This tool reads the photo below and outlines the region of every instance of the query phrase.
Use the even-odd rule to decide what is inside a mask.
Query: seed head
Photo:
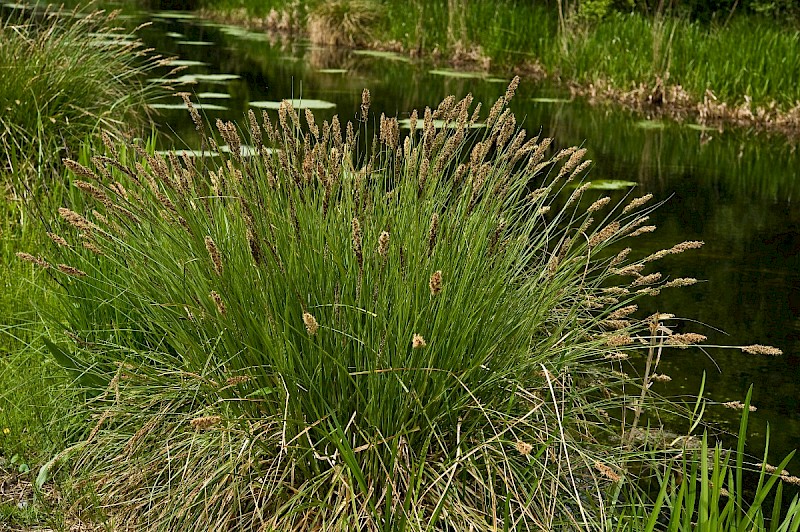
[[[624,334],[617,334],[607,337],[605,340],[606,345],[613,347],[619,347],[632,344],[633,340],[630,335]]]
[[[210,291],[210,297],[214,302],[220,315],[226,315],[226,307],[224,302],[219,294],[215,291]]]
[[[64,165],[76,175],[96,181],[97,177],[91,170],[77,162],[70,159],[65,158],[63,161]]]
[[[647,194],[641,197],[636,198],[629,203],[623,210],[623,214],[627,214],[627,213],[636,209],[642,206],[651,200],[653,196],[652,194]]]
[[[745,405],[739,401],[732,401],[726,402],[721,404],[727,408],[738,410],[744,410]],[[748,411],[753,412],[757,411],[757,407],[750,405]]]
[[[32,263],[39,266],[43,268],[49,268],[50,265],[44,260],[40,258],[24,252],[17,252],[16,256],[21,260]]]
[[[429,285],[430,291],[432,296],[436,296],[440,294],[442,289],[442,273],[440,269],[432,274],[429,281]]]
[[[216,273],[221,276],[223,271],[223,264],[221,260],[220,252],[211,236],[206,236],[204,240],[205,240],[205,245],[213,264]]]
[[[683,333],[681,334],[673,334],[668,337],[666,343],[684,349],[691,345],[703,342],[708,338],[702,334],[694,333]]]
[[[90,232],[96,229],[99,229],[99,227],[85,219],[83,216],[69,209],[63,207],[58,209],[59,214],[69,223],[81,231]]]
[[[657,272],[655,273],[644,276],[641,276],[634,280],[630,285],[632,288],[635,287],[652,284],[658,282],[661,278],[661,274]]]
[[[86,277],[87,275],[86,273],[78,269],[68,265],[64,264],[58,264],[57,267],[62,272],[72,276],[79,277]]]
[[[319,326],[318,322],[312,314],[308,312],[303,312],[302,318],[307,331],[310,336],[313,336],[317,333]]]
[[[386,258],[388,254],[388,252],[390,237],[389,233],[387,231],[383,231],[380,235],[378,241],[378,245],[377,252],[381,257]]]
[[[370,107],[371,99],[370,91],[365,87],[362,92],[361,115],[361,120],[366,123],[368,112]]]
[[[664,286],[665,288],[690,286],[695,284],[698,282],[696,278],[677,278],[667,282]]]
[[[617,473],[609,466],[597,460],[594,465],[595,469],[604,477],[613,482],[617,482],[621,480],[621,476]]]
[[[787,475],[781,475],[781,481],[787,483],[797,486],[800,486],[800,477]]]
[[[428,244],[428,254],[430,255],[433,251],[436,244],[439,224],[439,217],[437,213],[433,213],[431,219],[429,227]]]
[[[641,234],[650,233],[656,230],[657,227],[653,225],[649,226],[643,226],[637,229],[628,235],[630,237],[635,237],[641,235]]]
[[[512,80],[507,88],[504,98],[505,103],[508,103],[513,97],[518,87],[520,80],[520,76],[515,76]]]
[[[190,421],[191,426],[196,430],[205,430],[221,422],[221,416],[215,415],[206,416],[195,418]]]
[[[422,335],[418,334],[414,334],[412,340],[412,347],[413,349],[417,349],[426,347],[427,344],[425,340]]]
[[[753,344],[755,345],[743,346],[742,345],[741,350],[745,353],[759,355],[778,356],[784,354],[780,349],[770,346],[763,345],[757,344]]]
[[[353,249],[357,259],[359,265],[359,269],[363,267],[362,237],[361,227],[358,218],[353,218],[351,225],[352,229],[352,241]]]
[[[518,440],[515,445],[516,450],[523,456],[527,456],[533,451],[533,446],[529,443]]]
[[[52,241],[58,245],[64,247],[70,247],[68,242],[62,237],[55,233],[49,232],[47,234]]]
[[[587,210],[590,213],[595,212],[601,209],[607,205],[610,201],[610,197],[606,196],[597,200],[597,201],[593,202]]]
[[[616,310],[609,314],[608,318],[613,320],[616,319],[621,319],[626,317],[633,313],[638,309],[637,305],[633,304]]]
[[[620,230],[620,223],[616,221],[610,223],[602,229],[594,234],[589,240],[588,245],[591,248],[595,247],[600,244],[608,240]]]
[[[244,383],[248,382],[252,379],[248,376],[244,375],[237,375],[226,379],[226,385],[233,386]]]

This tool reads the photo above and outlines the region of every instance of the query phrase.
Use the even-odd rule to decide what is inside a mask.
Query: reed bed
[[[17,255],[53,280],[47,291],[52,300],[42,310],[52,333],[45,342],[52,357],[72,375],[75,441],[41,470],[44,479],[64,460],[89,476],[116,523],[163,529],[183,528],[308,530],[554,529],[605,530],[615,516],[649,500],[639,481],[662,469],[663,458],[689,452],[680,445],[654,445],[646,426],[658,421],[650,412],[689,415],[655,395],[657,365],[666,346],[684,347],[705,340],[700,334],[674,334],[668,313],[637,317],[637,300],[696,282],[692,279],[663,279],[653,268],[660,258],[698,248],[702,242],[685,242],[639,260],[625,244],[656,228],[648,224],[650,195],[613,204],[609,198],[587,198],[585,149],[550,150],[551,139],[527,136],[508,109],[517,80],[483,116],[466,96],[411,115],[422,128],[406,135],[395,118],[371,115],[369,91],[364,90],[359,121],[317,123],[312,113],[299,114],[285,101],[276,115],[250,113],[244,128],[219,121],[213,127],[188,105],[206,148],[231,147],[230,153],[214,160],[158,155],[136,143],[108,143],[79,161],[65,161],[81,199],[61,208],[47,231],[52,245],[46,253]],[[631,371],[630,361],[647,368],[638,378]],[[241,155],[244,143],[256,148],[256,154]],[[487,115],[483,130],[470,128]]]

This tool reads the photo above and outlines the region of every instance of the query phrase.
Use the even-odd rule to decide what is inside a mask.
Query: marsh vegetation
[[[113,30],[114,18],[97,14],[67,27],[97,63],[124,70],[115,92],[77,92],[98,105],[71,131],[56,104],[15,120],[18,139],[48,148],[45,152],[8,144],[2,244],[2,353],[0,406],[2,474],[21,496],[0,502],[0,516],[14,526],[75,526],[295,530],[457,530],[473,528],[593,530],[792,530],[800,526],[800,503],[789,490],[800,481],[788,471],[791,456],[770,466],[770,454],[744,451],[752,407],[749,394],[726,402],[695,398],[669,399],[670,360],[685,349],[772,359],[781,350],[749,342],[725,347],[708,340],[702,327],[668,313],[661,300],[666,293],[691,290],[697,279],[675,275],[674,262],[700,252],[704,242],[689,237],[651,248],[660,201],[618,180],[622,193],[592,176],[587,147],[563,147],[513,113],[518,77],[494,102],[461,95],[415,111],[375,107],[379,92],[359,91],[352,118],[335,116],[337,103],[300,97],[248,101],[245,113],[229,113],[242,75],[222,72],[180,74],[184,81],[209,84],[207,92],[177,94],[179,105],[154,100],[145,75],[174,80],[175,69],[204,68],[206,62],[185,59],[156,62],[129,29]],[[175,139],[140,127],[145,100],[166,115],[186,114],[192,131],[183,150],[163,149]],[[719,443],[704,429],[705,407],[715,402],[742,414],[738,437]],[[62,29],[45,17],[16,35],[29,44],[37,29],[53,35]],[[189,35],[188,28],[173,35],[184,49],[212,42],[208,34]],[[449,41],[464,36],[471,14],[450,22]],[[27,126],[49,112],[57,133]],[[317,23],[333,25],[343,6],[335,7]],[[111,32],[126,35],[123,43],[101,37]]]

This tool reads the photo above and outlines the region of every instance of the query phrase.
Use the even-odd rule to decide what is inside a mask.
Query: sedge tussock
[[[167,530],[264,528],[272,530],[428,529],[483,530],[497,526],[487,514],[503,485],[510,529],[541,529],[546,515],[556,530],[567,520],[573,529],[602,530],[612,483],[660,465],[639,442],[626,443],[630,422],[609,414],[634,409],[685,414],[683,409],[649,393],[649,384],[668,380],[651,367],[645,379],[622,374],[622,366],[661,351],[664,345],[691,346],[697,338],[665,332],[668,315],[639,319],[639,299],[664,287],[690,285],[689,277],[662,282],[660,274],[643,275],[643,254],[621,245],[644,228],[646,198],[619,205],[604,196],[582,213],[575,205],[589,193],[585,185],[574,190],[564,181],[587,169],[586,149],[566,148],[551,158],[552,138],[528,139],[506,104],[516,90],[517,79],[489,112],[488,129],[467,129],[473,99],[450,99],[424,111],[422,128],[401,139],[396,118],[367,121],[372,96],[365,90],[356,122],[322,121],[283,102],[274,118],[247,113],[244,128],[224,121],[211,128],[189,107],[206,146],[261,146],[249,157],[223,152],[209,159],[162,158],[121,142],[87,158],[103,179],[76,182],[87,208],[110,234],[69,208],[58,211],[74,247],[53,232],[50,253],[19,258],[85,279],[52,283],[58,312],[51,312],[54,343],[68,342],[85,377],[70,384],[75,397],[93,396],[93,401],[74,400],[76,419],[105,420],[85,427],[93,442],[76,450],[75,471],[90,473],[102,501],[113,502],[130,522]],[[772,348],[756,345],[739,348],[748,353],[773,354]],[[668,248],[667,255],[700,245],[691,241]],[[82,324],[79,341],[64,324]],[[88,163],[82,159],[71,167],[81,176]],[[632,500],[645,495],[631,482]]]

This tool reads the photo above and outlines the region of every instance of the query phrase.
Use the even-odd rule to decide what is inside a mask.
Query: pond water
[[[635,195],[651,192],[664,204],[651,216],[659,231],[638,241],[642,255],[687,240],[705,240],[703,249],[662,260],[661,272],[668,277],[695,277],[705,281],[689,288],[666,290],[643,310],[668,312],[691,319],[684,329],[708,335],[711,344],[746,345],[756,343],[778,346],[785,354],[776,358],[757,357],[732,350],[709,349],[707,356],[697,350],[669,352],[660,368],[674,379],[668,384],[655,384],[664,394],[697,394],[703,372],[707,373],[705,397],[720,402],[744,399],[749,385],[754,384],[753,403],[759,410],[751,415],[749,453],[761,454],[767,423],[771,430],[771,462],[776,463],[800,442],[800,154],[781,137],[771,138],[743,129],[720,132],[693,126],[654,121],[616,108],[591,107],[553,86],[523,81],[511,107],[526,129],[555,137],[559,146],[584,145],[593,161],[590,179],[635,181]],[[504,92],[509,78],[454,73],[392,54],[331,49],[203,21],[183,12],[158,12],[140,15],[154,22],[139,32],[147,44],[165,55],[176,56],[185,69],[171,79],[180,79],[178,89],[193,92],[209,117],[241,121],[249,106],[267,107],[287,97],[313,103],[318,123],[337,114],[345,121],[357,117],[363,87],[371,89],[373,112],[406,119],[411,109],[437,105],[447,94],[461,97],[470,92],[487,108]],[[157,128],[164,133],[161,149],[196,147],[195,129],[178,97],[171,95],[155,103]],[[709,405],[705,419],[718,422],[720,428],[736,431],[738,415],[718,405]],[[794,460],[792,474],[800,473],[800,460]],[[630,189],[610,193],[620,198]]]

